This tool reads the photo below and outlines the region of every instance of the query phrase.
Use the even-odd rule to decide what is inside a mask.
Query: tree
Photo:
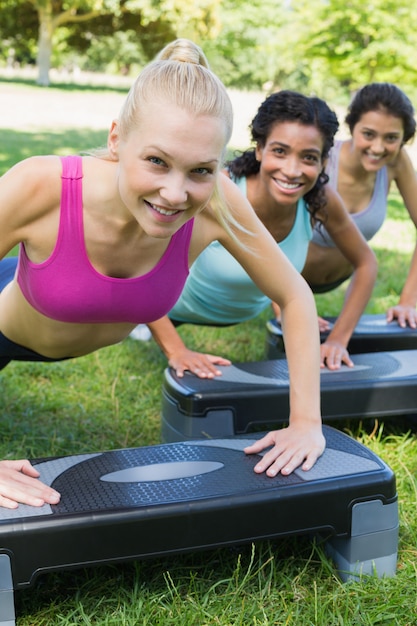
[[[346,94],[360,85],[374,80],[395,82],[410,91],[410,86],[417,87],[417,70],[414,62],[417,38],[414,25],[417,21],[417,3],[409,0],[296,0],[0,0],[0,53],[7,57],[7,46],[14,47],[19,58],[26,59],[37,54],[40,84],[48,84],[52,50],[74,50],[88,57],[91,48],[89,67],[102,66],[110,59],[115,67],[127,72],[130,64],[142,64],[150,59],[169,41],[180,35],[199,42],[207,55],[213,69],[228,86],[243,88],[294,89],[333,99],[342,88]]]
[[[38,22],[37,17],[29,1],[20,0],[16,5],[16,0],[0,0],[0,12],[1,16],[0,25],[0,54],[5,59],[10,59],[11,62],[16,61],[27,64],[33,60],[36,49],[36,35],[38,28]]]
[[[270,89],[289,88],[333,98],[337,91],[353,92],[359,85],[375,80],[396,82],[408,87],[417,85],[417,69],[414,62],[417,45],[417,33],[414,27],[417,20],[417,3],[407,0],[314,0],[223,0],[220,13],[222,27],[218,37],[205,47],[214,68],[228,85],[242,87],[260,87],[268,83]]]
[[[285,0],[223,0],[219,13],[221,27],[216,38],[205,42],[204,49],[208,56],[214,71],[220,75],[225,84],[232,87],[247,88],[260,88],[266,83],[273,80],[277,61],[276,52],[278,39],[286,22]]]
[[[158,49],[176,36],[209,37],[216,26],[216,8],[221,0],[200,0],[196,2],[192,0],[0,0],[0,10],[5,21],[0,28],[4,38],[8,38],[7,27],[16,34],[16,26],[12,26],[10,16],[16,17],[16,10],[20,14],[23,4],[33,6],[32,10],[38,18],[38,27],[37,50],[38,84],[46,86],[50,83],[49,75],[51,64],[51,59],[56,32],[65,25],[73,36],[77,26],[88,24],[90,33],[95,31],[95,21],[98,29],[110,31],[123,30],[128,25],[140,34],[156,34],[156,37],[143,37],[143,48],[147,57],[155,54],[155,42],[158,42]]]
[[[307,0],[292,0],[291,9],[295,16],[298,35],[297,47],[303,56],[310,61],[320,59],[325,61],[329,72],[351,91],[355,90],[359,85],[375,81],[403,82],[416,85],[417,73],[414,60],[417,43],[417,37],[414,27],[417,17],[417,5],[409,0],[372,0],[365,3],[361,0],[319,0],[313,4]]]

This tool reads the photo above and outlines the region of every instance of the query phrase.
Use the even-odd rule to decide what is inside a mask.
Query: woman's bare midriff
[[[10,340],[49,358],[61,358],[82,356],[103,347],[117,343],[126,338],[135,325],[130,323],[110,324],[79,324],[62,322],[51,319],[43,315],[30,306],[23,296],[17,283],[13,280],[0,294],[0,331]]]
[[[312,242],[310,242],[305,266],[302,272],[303,276],[310,285],[324,285],[332,283],[352,274],[353,267],[340,251],[336,248],[331,248],[319,246]]]

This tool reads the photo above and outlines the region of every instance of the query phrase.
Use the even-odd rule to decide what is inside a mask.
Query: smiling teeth
[[[280,185],[284,188],[289,189],[295,189],[299,187],[299,183],[289,183],[282,181],[278,181]]]
[[[159,213],[163,215],[170,216],[180,212],[178,211],[180,210],[171,210],[163,209],[155,205],[151,204],[152,208],[158,212]]]

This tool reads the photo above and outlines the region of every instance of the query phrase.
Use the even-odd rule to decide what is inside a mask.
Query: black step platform
[[[162,439],[169,442],[205,437],[230,436],[273,427],[288,420],[289,410],[289,383],[287,359],[239,363],[229,366],[221,366],[222,376],[212,379],[200,379],[187,372],[181,379],[169,368],[165,371],[162,396]],[[321,371],[321,406],[323,419],[327,421],[336,419],[382,417],[417,413],[417,350],[373,353],[353,355],[354,369],[343,366],[338,370],[332,371],[325,369]]]
[[[13,590],[30,585],[39,573],[103,563],[122,561],[238,544],[296,534],[314,534],[326,539],[326,545],[342,579],[357,578],[362,574],[395,575],[398,535],[398,513],[395,477],[392,471],[380,458],[350,437],[330,427],[324,427],[327,449],[309,473],[298,470],[291,475],[272,478],[255,474],[253,469],[260,455],[245,455],[241,450],[261,435],[176,443],[34,461],[42,480],[60,491],[63,497],[58,505],[36,508],[22,505],[15,511],[0,509],[0,624],[10,626],[15,624]]]
[[[348,349],[350,354],[413,349],[417,349],[417,330],[409,327],[401,328],[396,321],[387,324],[385,314],[366,314],[361,317],[349,342]],[[285,348],[281,326],[275,318],[267,321],[266,328],[265,355],[267,359],[285,358]],[[325,341],[330,331],[319,334],[321,342]],[[323,317],[333,325],[337,317]]]

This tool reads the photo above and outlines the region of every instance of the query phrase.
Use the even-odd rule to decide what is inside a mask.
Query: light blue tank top
[[[168,315],[173,319],[184,322],[205,324],[234,324],[254,318],[270,304],[270,299],[262,293],[238,262],[219,242],[212,242],[198,257],[192,266],[181,296]],[[304,200],[300,199],[297,205],[296,216],[293,227],[287,237],[278,245],[299,272],[303,270],[312,233],[309,214]],[[246,177],[235,181],[246,196]]]
[[[389,187],[387,169],[385,165],[381,170],[377,171],[373,193],[370,203],[365,209],[358,213],[352,213],[351,217],[354,222],[365,238],[368,241],[376,234],[381,227],[385,219],[387,212],[387,199]],[[326,171],[329,177],[329,186],[337,191],[340,150],[344,142],[339,140],[335,142],[334,146],[331,151]],[[315,224],[313,230],[312,242],[322,247],[336,247],[324,225]]]

